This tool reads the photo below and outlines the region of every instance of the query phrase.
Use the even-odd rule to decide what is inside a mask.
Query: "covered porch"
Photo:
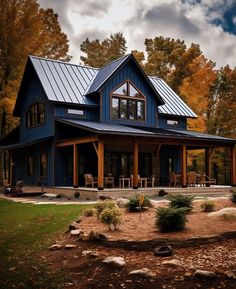
[[[72,123],[68,121],[61,121],[65,126],[72,125],[77,128],[82,136],[69,139],[56,140],[57,155],[60,155],[64,150],[64,156],[70,152],[71,158],[71,180],[70,184],[75,188],[89,187],[100,190],[122,189],[124,190],[131,189],[136,190],[141,187],[145,189],[158,188],[170,185],[170,174],[173,170],[179,177],[178,187],[186,188],[188,184],[187,157],[188,150],[199,149],[205,149],[205,175],[211,178],[210,163],[210,159],[214,148],[226,148],[230,159],[230,177],[232,186],[236,186],[236,168],[234,140],[194,132],[166,130],[157,128],[137,128],[120,125],[102,124],[96,125],[96,123],[79,121]],[[91,174],[94,182],[91,185],[85,184],[84,179],[85,174]],[[111,182],[107,182],[110,178]]]

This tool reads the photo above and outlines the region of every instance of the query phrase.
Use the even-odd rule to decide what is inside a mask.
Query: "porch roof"
[[[142,136],[156,138],[162,138],[181,139],[205,141],[210,141],[223,143],[236,144],[236,140],[235,139],[218,136],[197,132],[194,131],[166,129],[150,127],[145,127],[137,126],[137,127],[120,124],[114,124],[108,123],[87,121],[75,119],[56,118],[56,121],[79,128],[99,134],[125,135],[134,136]]]

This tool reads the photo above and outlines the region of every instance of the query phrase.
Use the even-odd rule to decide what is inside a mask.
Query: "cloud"
[[[100,1],[94,0],[87,0],[85,1],[80,1],[79,5],[76,5],[76,1],[75,0],[74,11],[77,12],[82,16],[88,16],[98,18],[107,13],[111,4],[111,1],[107,0]]]

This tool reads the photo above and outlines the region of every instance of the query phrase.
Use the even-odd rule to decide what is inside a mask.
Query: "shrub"
[[[174,195],[169,195],[168,198],[171,201],[170,206],[172,208],[184,208],[187,210],[185,211],[191,212],[192,208],[192,204],[193,198],[192,196],[186,196],[178,194]]]
[[[111,208],[117,207],[116,202],[112,200],[105,200],[103,201],[99,201],[95,204],[95,208],[97,212],[97,217],[99,218],[101,213],[104,209],[108,208],[112,209]]]
[[[85,210],[83,214],[85,217],[89,217],[94,215],[94,208],[89,208],[85,209]]]
[[[156,214],[156,220],[155,224],[158,229],[162,232],[167,232],[180,231],[184,229],[185,229],[186,219],[186,209],[184,208],[177,208],[179,209],[173,208],[158,208]]]
[[[202,210],[205,212],[213,212],[215,208],[215,203],[212,201],[206,201],[202,203],[201,206]]]
[[[144,196],[144,201],[142,206],[140,208],[139,203],[139,196],[135,196],[135,197],[130,198],[127,204],[125,205],[128,211],[131,212],[136,212],[142,210],[143,210],[144,207],[151,207],[151,204],[149,198],[146,196]]]
[[[74,195],[75,198],[79,198],[80,196],[80,192],[75,192]]]
[[[164,189],[161,189],[159,192],[159,196],[164,196],[168,194]]]
[[[232,190],[231,201],[236,204],[236,190]]]
[[[114,207],[110,208],[107,207],[101,212],[100,217],[101,222],[107,225],[110,231],[111,229],[112,231],[112,225],[115,231],[116,229],[117,231],[119,224],[121,224],[121,212],[119,208],[118,207]]]

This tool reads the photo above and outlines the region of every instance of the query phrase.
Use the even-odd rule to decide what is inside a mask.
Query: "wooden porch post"
[[[206,175],[210,178],[211,177],[210,162],[210,152],[208,148],[206,148],[205,151],[205,171]]]
[[[236,186],[236,148],[232,147],[230,149],[230,164],[231,170],[230,168],[231,176],[231,184],[232,186]]]
[[[133,150],[133,158],[134,162],[133,167],[133,187],[134,189],[138,189],[138,142],[135,138]]]
[[[78,149],[78,145],[74,144],[73,147],[73,185],[76,189],[77,188],[79,184],[78,180],[78,176],[79,170],[78,172],[79,165],[78,167],[79,163],[78,165],[79,158]]]
[[[183,188],[185,188],[187,184],[187,179],[186,175],[187,171],[187,153],[186,144],[183,144],[182,147],[182,181],[181,179],[182,183],[181,184]]]
[[[101,139],[99,139],[98,142],[98,188],[99,190],[103,190],[104,188],[104,141]]]

